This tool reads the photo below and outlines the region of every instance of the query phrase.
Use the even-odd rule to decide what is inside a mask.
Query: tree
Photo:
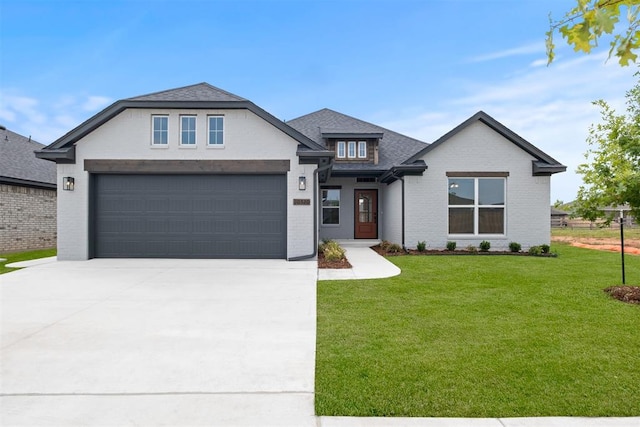
[[[587,140],[590,147],[585,154],[587,162],[578,166],[577,172],[582,175],[584,184],[579,189],[575,207],[576,214],[592,221],[598,218],[604,218],[607,224],[613,219],[605,216],[602,207],[629,205],[631,209],[630,214],[640,223],[640,82],[626,94],[626,114],[617,114],[603,99],[593,103],[601,107],[601,123],[591,126]]]
[[[550,28],[546,35],[546,49],[549,65],[555,58],[555,46],[553,40],[554,33],[558,31],[567,42],[577,52],[589,53],[598,46],[598,40],[604,35],[615,35],[610,43],[609,58],[616,56],[621,66],[627,66],[631,62],[635,62],[637,58],[636,52],[640,46],[640,21],[639,16],[640,0],[577,0],[577,6],[567,12],[561,20],[554,21],[549,14]],[[623,12],[626,12],[627,28],[613,34]]]

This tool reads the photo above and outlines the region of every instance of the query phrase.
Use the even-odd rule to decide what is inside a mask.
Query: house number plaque
[[[310,199],[293,199],[293,205],[305,206],[309,206],[310,204]]]

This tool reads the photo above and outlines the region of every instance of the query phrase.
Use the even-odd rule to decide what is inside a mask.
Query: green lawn
[[[17,270],[16,268],[9,268],[5,265],[15,262],[29,260],[47,257],[56,256],[56,248],[52,249],[37,250],[31,251],[0,254],[0,258],[6,259],[6,261],[0,261],[0,274],[2,274]]]
[[[620,239],[620,229],[602,228],[596,228],[592,229],[584,228],[577,228],[573,229],[569,228],[552,228],[551,232],[552,236],[563,236],[585,238],[607,238]],[[624,227],[624,235],[625,239],[640,239],[640,227]]]
[[[640,416],[640,306],[626,304],[610,298],[601,289],[620,283],[619,254],[582,249],[556,244],[551,248],[559,254],[558,258],[494,256],[408,256],[388,258],[404,271],[396,278],[355,281],[321,281],[318,285],[318,322],[316,376],[316,414],[323,415],[368,416],[482,417],[559,416]],[[627,256],[627,283],[640,284],[640,256]]]

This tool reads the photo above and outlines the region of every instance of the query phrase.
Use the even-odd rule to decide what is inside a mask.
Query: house
[[[51,248],[56,246],[56,165],[49,162],[34,157],[34,151],[44,148],[42,144],[0,126],[0,253],[34,249]]]
[[[315,257],[318,239],[324,238],[353,239],[384,239],[413,248],[419,240],[435,248],[443,248],[450,239],[463,246],[489,239],[494,249],[505,248],[514,240],[525,247],[550,242],[549,206],[550,176],[567,168],[481,111],[430,145],[426,143],[334,111],[324,109],[287,122],[279,120],[250,101],[204,83],[117,101],[37,153],[37,157],[57,162],[59,180],[67,190],[59,194],[58,259],[85,259],[95,257],[257,258],[305,259]]]

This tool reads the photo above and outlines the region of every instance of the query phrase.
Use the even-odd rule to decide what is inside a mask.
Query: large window
[[[322,189],[322,225],[339,225],[340,209],[340,189]]]
[[[215,147],[222,147],[224,144],[224,116],[208,116],[208,145]]]
[[[505,234],[505,188],[506,180],[502,178],[466,178],[450,177],[448,180],[449,234],[460,234],[481,235],[488,234],[501,235]]]
[[[180,116],[180,130],[181,134],[180,139],[180,144],[182,145],[195,146],[196,142],[196,116],[185,116]]]
[[[163,116],[153,115],[152,118],[152,145],[157,145],[166,146],[168,143],[168,124],[169,116]]]

